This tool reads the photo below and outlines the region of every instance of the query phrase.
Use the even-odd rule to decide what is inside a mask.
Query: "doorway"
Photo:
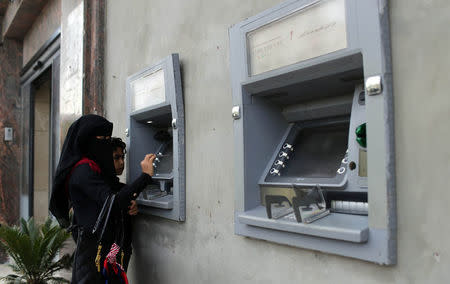
[[[32,188],[33,202],[33,215],[36,222],[43,223],[48,216],[49,190],[51,181],[50,172],[50,122],[51,100],[51,71],[49,68],[39,77],[33,81],[32,86],[34,90],[34,94],[32,106],[33,124],[33,184]]]
[[[56,169],[56,164],[59,157],[59,135],[60,131],[59,114],[60,43],[60,33],[58,32],[44,45],[24,68],[21,75],[21,93],[23,109],[22,126],[23,140],[22,144],[23,154],[22,181],[20,201],[20,216],[26,219],[33,216],[36,222],[41,223],[45,221],[49,215],[48,207],[52,186],[52,176]]]

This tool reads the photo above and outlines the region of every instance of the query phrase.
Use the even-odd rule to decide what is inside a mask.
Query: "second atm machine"
[[[233,26],[230,31],[234,130],[235,136],[236,196],[235,229],[237,234],[284,244],[352,257],[385,264],[394,264],[396,260],[396,233],[392,85],[387,1],[373,0],[298,0],[286,2]]]
[[[179,59],[178,54],[172,54],[159,62],[127,78],[127,94],[128,104],[127,108],[128,122],[127,134],[128,156],[128,175],[129,181],[133,180],[141,174],[140,162],[147,153],[155,153],[157,157],[154,163],[155,173],[153,177],[153,184],[146,187],[137,199],[141,212],[178,221],[185,221],[185,159],[184,110]]]

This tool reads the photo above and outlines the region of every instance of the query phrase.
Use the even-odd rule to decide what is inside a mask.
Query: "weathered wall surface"
[[[23,40],[23,66],[25,66],[28,62],[39,49],[54,33],[61,25],[61,0],[50,0],[42,10],[40,14],[36,19],[30,29],[25,36]]]
[[[95,113],[93,114],[103,115],[104,75],[104,50],[105,28],[105,0],[84,0],[84,21],[83,44],[83,114]]]
[[[448,72],[450,68],[450,40],[447,36],[450,2],[443,0],[392,0],[390,8],[395,104],[397,194],[398,206],[398,264],[392,267],[384,267],[362,261],[264,242],[234,235],[233,217],[234,207],[233,131],[231,113],[232,106],[229,69],[229,45],[228,30],[230,26],[277,4],[278,0],[220,1],[135,0],[132,4],[124,1],[112,0],[107,2],[105,73],[105,107],[107,116],[115,125],[114,134],[123,138],[126,125],[125,81],[128,76],[174,52],[180,53],[182,69],[186,124],[186,222],[180,224],[154,217],[139,216],[135,224],[134,255],[130,277],[132,283],[285,283],[289,282],[330,283],[446,283],[450,276],[450,246],[447,241],[450,230],[447,219],[450,196],[446,179],[450,170],[450,130],[448,126],[450,105]]]
[[[450,58],[448,54],[450,39],[442,35],[448,34],[447,24],[450,11],[450,2],[444,0],[424,1],[402,1],[391,1],[391,28],[395,107],[395,122],[398,222],[398,242],[399,264],[396,270],[397,278],[406,283],[444,283],[449,281],[450,247],[448,240],[450,229],[447,219],[450,200],[448,181],[450,170],[450,129],[447,125],[450,117],[450,98],[447,93],[450,86],[447,74],[450,70]]]
[[[63,145],[64,139],[70,124],[82,114],[83,76],[83,19],[84,11],[83,0],[63,0],[61,7],[62,18],[61,23],[61,54],[60,77],[60,136],[60,145]]]
[[[20,89],[19,76],[22,60],[22,43],[12,40],[6,39],[0,47],[0,223],[5,224],[16,224],[19,218],[20,175],[20,169],[22,165],[22,151],[21,146],[23,138],[21,134],[22,123],[21,114],[23,110]],[[9,127],[13,128],[13,141],[4,141],[4,127]],[[0,249],[0,264],[7,260],[6,259],[4,252]]]
[[[19,205],[20,171],[22,154],[20,146],[21,144],[21,116],[22,108],[20,90],[19,76],[22,60],[22,44],[14,40],[5,39],[2,46],[0,46],[0,223],[6,223],[10,224],[14,223],[18,220],[19,212]],[[13,127],[13,141],[4,141],[4,127]]]

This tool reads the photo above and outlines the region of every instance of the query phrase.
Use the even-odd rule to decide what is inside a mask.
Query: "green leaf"
[[[10,274],[2,279],[8,283],[67,283],[69,282],[59,277],[53,277],[54,273],[69,266],[68,262],[72,259],[70,255],[65,255],[60,259],[56,261],[56,256],[60,249],[64,247],[65,241],[71,236],[68,232],[48,218],[44,224],[36,224],[32,217],[27,221],[21,218],[19,226],[0,226],[0,246],[4,248],[7,253],[14,262],[10,266],[17,275]]]
[[[18,275],[11,274],[4,277],[0,278],[0,280],[5,281],[7,283],[15,284],[16,283],[27,283],[25,279],[22,277]]]

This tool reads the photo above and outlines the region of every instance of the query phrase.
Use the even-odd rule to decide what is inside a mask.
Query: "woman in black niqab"
[[[143,173],[132,184],[123,186],[118,192],[121,185],[115,174],[113,159],[113,151],[110,138],[112,131],[113,125],[103,117],[95,115],[85,115],[73,123],[69,129],[64,143],[60,159],[53,182],[53,188],[50,203],[50,211],[57,219],[61,226],[66,227],[70,226],[69,211],[72,207],[74,212],[72,231],[77,242],[72,271],[72,283],[102,283],[102,277],[95,265],[95,258],[97,254],[97,236],[92,233],[92,229],[104,203],[111,194],[115,194],[113,208],[108,222],[108,226],[102,239],[105,248],[109,249],[113,243],[117,242],[114,225],[121,224],[119,220],[122,212],[127,209],[133,199],[150,183],[153,172],[152,162],[156,156],[152,154],[147,155],[141,163]],[[106,257],[102,252],[101,258]]]
[[[114,189],[119,186],[117,177],[115,173],[112,155],[113,150],[109,139],[97,139],[96,136],[102,136],[107,137],[112,135],[113,124],[104,118],[98,115],[88,114],[80,118],[71,125],[69,129],[63,146],[62,151],[55,175],[53,185],[53,189],[50,201],[50,211],[57,219],[61,226],[65,227],[69,227],[69,211],[70,207],[68,195],[67,180],[75,164],[84,157],[91,159],[100,167],[103,177],[108,184]]]

